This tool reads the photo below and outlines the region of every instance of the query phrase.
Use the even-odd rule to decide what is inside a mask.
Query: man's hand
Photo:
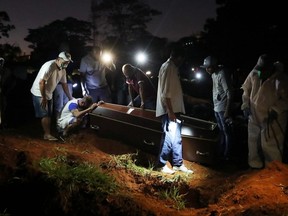
[[[98,102],[97,105],[98,106],[105,103],[102,99],[101,101]]]
[[[250,108],[246,107],[248,108],[246,108],[243,110],[243,114],[246,120],[247,119],[248,119],[251,114]]]
[[[47,99],[42,97],[41,102],[41,107],[46,110],[47,108]]]

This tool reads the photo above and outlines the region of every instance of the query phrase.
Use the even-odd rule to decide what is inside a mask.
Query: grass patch
[[[108,166],[111,166],[111,164],[115,164],[116,168],[122,168],[127,169],[131,171],[136,174],[143,176],[146,176],[151,174],[154,168],[154,164],[149,161],[148,162],[148,167],[144,167],[140,165],[139,164],[144,161],[142,160],[138,160],[138,156],[139,156],[138,152],[134,153],[121,155],[114,156],[116,155],[112,155],[112,160],[110,161]]]
[[[159,195],[161,199],[163,199],[167,200],[172,201],[173,205],[173,208],[176,208],[178,210],[184,209],[185,207],[185,201],[184,196],[187,194],[180,194],[179,189],[178,187],[172,187],[168,189],[160,192]]]
[[[101,170],[93,165],[88,163],[78,163],[74,161],[69,161],[66,156],[58,156],[54,158],[49,158],[41,159],[40,164],[40,168],[42,172],[46,173],[49,178],[59,187],[63,187],[70,192],[77,192],[81,186],[81,188],[85,187],[87,191],[92,191],[96,190],[98,192],[108,193],[109,194],[113,192],[117,189],[117,185],[114,179],[110,176],[101,172]]]

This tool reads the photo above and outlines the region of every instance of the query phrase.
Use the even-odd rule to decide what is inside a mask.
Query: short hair
[[[93,104],[93,100],[91,96],[89,95],[87,95],[83,97],[82,100],[84,101],[85,105],[85,107],[88,107],[92,105]]]

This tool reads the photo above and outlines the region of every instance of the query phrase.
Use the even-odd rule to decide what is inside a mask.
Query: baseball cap
[[[67,52],[62,52],[57,56],[63,59],[64,61],[68,61],[73,62],[71,58],[71,54],[70,54]]]
[[[199,66],[202,68],[207,68],[212,66],[216,66],[217,64],[217,60],[216,58],[212,56],[209,56],[205,58],[204,61],[203,65]]]

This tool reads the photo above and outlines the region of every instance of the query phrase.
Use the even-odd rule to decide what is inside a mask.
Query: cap
[[[57,56],[59,57],[66,61],[68,61],[73,62],[71,58],[71,54],[70,54],[67,52],[62,52]]]
[[[199,66],[202,68],[207,68],[212,66],[216,66],[217,64],[217,60],[216,58],[212,56],[209,56],[205,58],[204,61],[203,65]]]
[[[270,66],[273,65],[273,61],[271,57],[272,56],[266,55],[268,54],[265,54],[261,55],[258,59],[257,63],[254,68],[254,69],[258,70],[262,70],[262,69]]]

